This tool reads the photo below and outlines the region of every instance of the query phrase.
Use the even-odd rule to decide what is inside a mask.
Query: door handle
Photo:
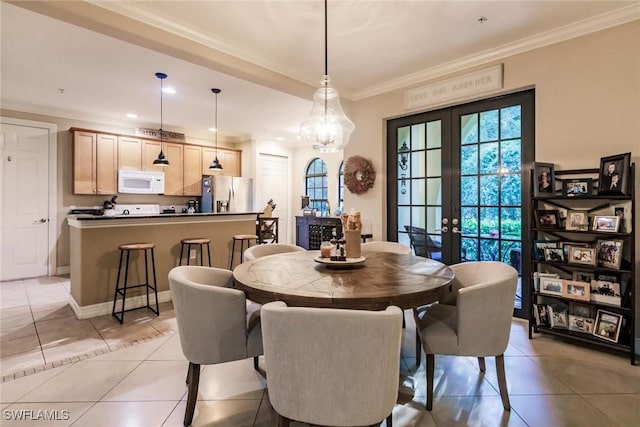
[[[46,218],[42,218],[38,220],[36,220],[32,223],[34,224],[37,224],[44,223],[48,222],[48,219]]]
[[[452,233],[457,234],[463,234],[463,231],[458,229],[458,227],[453,227],[452,229]]]

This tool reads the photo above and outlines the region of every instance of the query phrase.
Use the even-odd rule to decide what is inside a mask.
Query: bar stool
[[[119,246],[120,256],[112,313],[113,316],[123,325],[124,313],[130,311],[142,308],[148,308],[157,315],[159,315],[159,310],[154,251],[155,243],[130,243],[128,244],[123,244]],[[128,285],[129,261],[131,251],[143,251],[145,264],[145,283],[134,285]],[[129,309],[125,309],[126,294],[128,289],[140,288],[144,287],[146,291],[146,305]],[[149,283],[148,252],[150,253],[152,265],[153,281],[153,285]],[[155,298],[156,308],[154,311],[149,302],[149,289],[154,290]],[[124,274],[124,282],[122,287],[120,287],[120,279],[124,254],[126,253],[126,262]],[[118,295],[122,295],[122,306],[120,311],[116,313],[116,306]]]
[[[230,265],[229,269],[232,270],[233,268],[233,262],[235,250],[236,241],[240,241],[240,251],[241,263],[243,262],[244,242],[247,242],[247,248],[249,248],[251,240],[257,241],[258,237],[257,235],[245,234],[242,234],[233,236],[233,241],[231,250]]]
[[[200,252],[200,265],[204,267],[203,260],[203,254],[204,250],[203,246],[207,244],[208,262],[210,267],[212,266],[211,262],[210,243],[210,239],[204,238],[188,238],[181,240],[181,249],[179,265],[182,265],[183,252],[186,244],[187,248],[187,265],[190,265],[190,251],[192,245],[198,245]]]

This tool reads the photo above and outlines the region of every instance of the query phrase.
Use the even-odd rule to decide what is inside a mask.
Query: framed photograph
[[[621,195],[628,195],[630,163],[631,153],[620,154],[601,158],[600,163],[598,194]]]
[[[558,307],[548,306],[550,321],[550,326],[553,328],[568,328],[568,313],[566,309]]]
[[[597,240],[596,246],[597,256],[597,266],[614,269],[620,269],[623,245],[623,240]]]
[[[569,246],[569,252],[568,263],[585,265],[594,266],[596,265],[596,255],[595,248],[589,247]]]
[[[592,246],[588,243],[580,242],[571,242],[568,241],[564,242],[559,242],[559,247],[563,249],[563,252],[565,260],[569,260],[569,251],[570,247],[574,246],[579,247],[590,247]]]
[[[544,260],[544,250],[547,248],[558,248],[558,240],[551,241],[547,240],[533,240],[534,249],[534,256],[535,260],[542,261]]]
[[[606,340],[617,343],[619,337],[622,321],[622,315],[601,310],[598,310],[595,321],[593,335]]]
[[[540,277],[540,293],[549,294],[547,295],[563,296],[563,279],[558,278],[544,277]]]
[[[543,326],[550,327],[550,321],[548,309],[547,305],[541,304],[534,304],[534,315],[537,326]]]
[[[566,298],[586,301],[590,301],[590,283],[584,282],[565,280],[563,288],[563,296]]]
[[[586,318],[594,318],[595,313],[592,306],[590,304],[586,304],[574,302],[570,302],[570,314],[581,317]]]
[[[559,228],[559,210],[550,210],[536,209],[534,212],[537,228],[543,228],[554,229]]]
[[[533,271],[533,275],[534,287],[535,291],[539,291],[540,289],[540,279],[543,277],[559,278],[559,275],[554,273],[534,272]]]
[[[611,282],[600,280],[592,280],[590,287],[590,300],[596,302],[621,307],[621,288],[620,283]]]
[[[607,232],[611,232],[616,233],[618,230],[620,219],[618,216],[594,216],[593,225],[592,227],[593,231]]]
[[[588,231],[588,215],[587,211],[569,210],[567,213],[565,228],[567,230],[584,231]]]
[[[577,281],[585,282],[590,283],[593,279],[594,281],[594,273],[590,272],[573,271],[572,276],[572,280]]]
[[[581,197],[590,196],[592,193],[592,178],[582,178],[580,179],[575,179],[567,180],[563,181],[562,191],[562,195],[568,197]]]
[[[594,322],[594,318],[587,318],[573,315],[569,315],[569,330],[591,334],[593,333]]]
[[[564,262],[565,260],[563,250],[562,248],[547,248],[545,249],[544,250],[544,260],[547,261],[560,262]]]
[[[555,179],[554,164],[548,163],[534,162],[534,196],[537,197],[554,196],[554,181]]]

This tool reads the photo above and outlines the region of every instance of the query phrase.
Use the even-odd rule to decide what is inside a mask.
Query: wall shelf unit
[[[578,178],[586,178],[598,182],[599,169],[587,169],[555,171],[555,191],[545,196],[533,197],[531,233],[533,240],[529,317],[529,339],[535,339],[534,333],[550,334],[586,344],[593,348],[628,354],[632,365],[636,365],[639,360],[635,351],[636,297],[636,257],[635,250],[636,232],[633,226],[635,198],[634,180],[635,165],[631,164],[629,171],[629,187],[627,195],[614,195],[598,194],[596,184],[591,192],[573,197],[561,194],[563,181],[574,181]],[[594,229],[594,223],[602,221],[618,225],[607,231]],[[570,220],[570,230],[566,229]]]

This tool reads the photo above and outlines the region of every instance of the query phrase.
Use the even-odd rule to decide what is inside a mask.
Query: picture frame
[[[570,304],[570,314],[580,317],[593,319],[595,314],[592,306],[589,304],[580,303],[571,301]]]
[[[616,343],[618,342],[622,323],[623,316],[619,314],[614,313],[603,310],[598,310],[595,321],[593,335],[599,338]]]
[[[534,272],[533,273],[533,279],[535,292],[540,290],[540,279],[543,277],[559,278],[559,275],[554,273]]]
[[[544,261],[544,250],[547,248],[558,248],[558,240],[533,240],[533,246],[534,259],[540,261]]]
[[[590,247],[592,246],[588,243],[582,242],[575,242],[568,241],[564,242],[560,242],[558,246],[562,248],[563,250],[565,260],[569,260],[569,250],[571,246],[582,247]]]
[[[609,195],[628,195],[631,152],[604,157],[600,159],[600,166],[598,182],[598,194]]]
[[[544,251],[544,261],[559,262],[563,262],[565,261],[563,249],[561,248],[545,248]]]
[[[534,162],[534,197],[549,197],[554,195],[555,191],[555,177],[554,164],[550,163]]]
[[[550,327],[550,322],[549,313],[547,305],[541,304],[534,304],[534,315],[535,321],[537,326],[541,326]]]
[[[565,280],[563,288],[563,297],[570,299],[585,301],[590,301],[590,283],[570,280]]]
[[[566,230],[579,231],[587,231],[589,226],[588,215],[588,211],[574,210],[569,210],[566,217],[565,228]]]
[[[620,221],[620,217],[616,216],[596,215],[594,218],[592,228],[593,231],[606,232],[616,233],[618,230]]]
[[[550,326],[553,328],[569,328],[568,317],[568,313],[567,309],[559,307],[554,307],[550,305],[548,307],[550,322]]]
[[[578,316],[569,314],[569,330],[577,332],[592,334],[594,329],[594,319],[592,318]]]
[[[579,178],[575,179],[566,180],[562,181],[562,195],[566,197],[587,197],[592,195],[592,178]]]
[[[555,229],[559,228],[560,221],[559,214],[559,210],[537,209],[534,212],[535,219],[537,228],[544,229]]]
[[[576,271],[572,271],[572,280],[590,283],[595,278],[593,272]]]
[[[592,280],[590,286],[590,300],[595,302],[612,305],[612,306],[621,307],[621,285],[618,283],[600,280]]]
[[[613,239],[603,240],[605,239],[598,239],[596,243],[597,261],[597,266],[600,267],[615,269],[620,269],[622,258],[623,240]]]
[[[564,284],[564,280],[559,278],[545,277],[540,277],[540,293],[543,294],[558,296],[562,297],[563,295]]]
[[[596,252],[594,247],[569,246],[569,256],[566,261],[571,264],[576,264],[594,266],[596,265]]]

